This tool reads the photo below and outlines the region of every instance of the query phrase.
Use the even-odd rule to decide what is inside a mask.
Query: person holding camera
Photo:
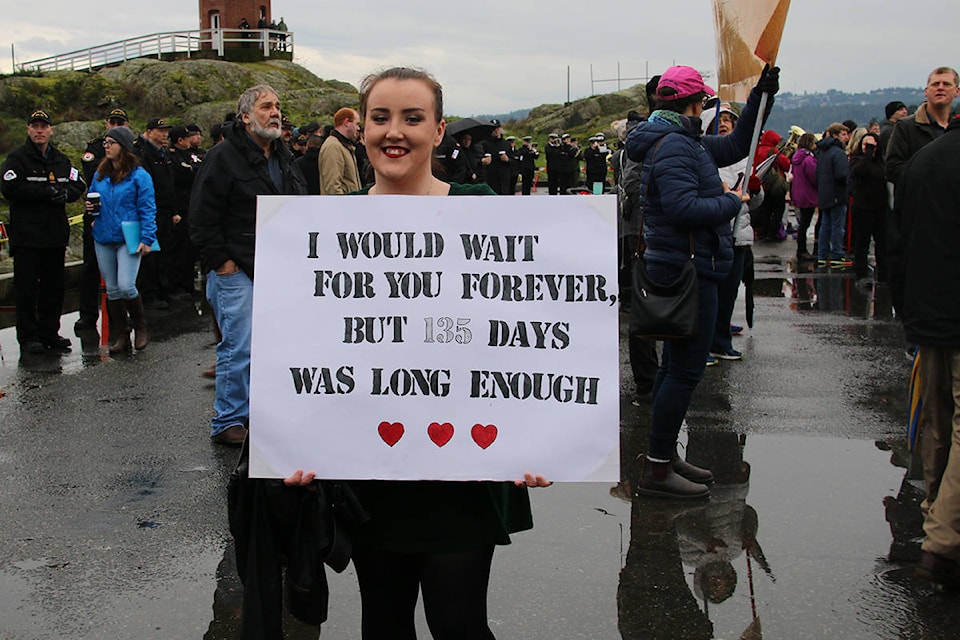
[[[65,288],[65,254],[70,235],[65,204],[78,200],[87,188],[78,170],[72,166],[70,160],[50,142],[54,130],[51,119],[45,111],[39,109],[32,112],[26,123],[28,137],[25,143],[10,154],[0,169],[0,192],[10,203],[10,221],[8,229],[14,276],[17,338],[22,350],[28,353],[42,353],[48,350],[64,352],[72,350],[70,340],[59,335]]]
[[[875,245],[875,281],[884,283],[887,279],[886,268],[886,214],[887,192],[884,174],[885,170],[883,158],[879,152],[880,140],[879,135],[867,132],[862,138],[859,146],[850,157],[852,187],[852,220],[854,245],[854,270],[857,278],[862,279],[868,276],[867,259],[871,237]]]

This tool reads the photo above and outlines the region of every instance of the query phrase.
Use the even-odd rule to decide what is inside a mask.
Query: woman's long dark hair
[[[121,147],[121,152],[116,162],[107,157],[102,160],[98,166],[97,171],[97,178],[102,180],[105,177],[109,177],[114,184],[121,182],[124,178],[132,172],[134,168],[140,164],[138,158],[132,153]]]

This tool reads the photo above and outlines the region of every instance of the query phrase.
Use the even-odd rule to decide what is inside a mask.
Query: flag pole
[[[744,173],[743,183],[741,186],[741,193],[749,188],[749,178],[754,174],[754,160],[764,120],[764,116],[769,96],[768,92],[763,92],[761,96],[760,104],[751,140],[750,149]],[[734,241],[738,230],[742,210],[742,205],[735,217],[733,229]]]

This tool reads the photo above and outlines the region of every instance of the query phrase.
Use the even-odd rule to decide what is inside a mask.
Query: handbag
[[[630,332],[645,339],[662,340],[679,340],[692,338],[697,334],[699,297],[696,269],[694,263],[694,246],[693,233],[689,231],[689,247],[690,259],[685,262],[678,277],[672,282],[662,285],[653,281],[648,274],[644,259],[643,223],[645,211],[646,196],[649,189],[647,183],[642,200],[636,256],[632,272],[632,299],[630,309]],[[648,179],[652,173],[652,163],[659,146],[659,142],[651,157]]]

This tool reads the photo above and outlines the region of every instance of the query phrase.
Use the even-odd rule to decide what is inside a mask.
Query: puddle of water
[[[819,272],[806,274],[794,274],[787,278],[779,277],[756,279],[751,286],[756,299],[787,298],[791,309],[800,312],[815,312],[827,314],[840,314],[851,317],[870,319],[891,319],[893,315],[892,301],[888,285],[875,285],[872,281],[859,281],[850,273],[840,274]]]
[[[19,378],[30,377],[30,384],[40,384],[44,375],[76,374],[87,368],[112,359],[101,340],[100,334],[96,331],[86,331],[77,336],[72,327],[79,317],[79,312],[71,311],[61,316],[61,335],[71,340],[72,351],[65,353],[21,354],[16,338],[15,317],[12,312],[0,312],[0,388],[0,392],[6,393],[9,386],[17,383]],[[210,326],[209,309],[205,302],[198,300],[192,302],[177,302],[167,311],[148,311],[148,327],[151,341],[161,341],[186,332],[207,330]],[[130,357],[125,354],[118,357]]]

